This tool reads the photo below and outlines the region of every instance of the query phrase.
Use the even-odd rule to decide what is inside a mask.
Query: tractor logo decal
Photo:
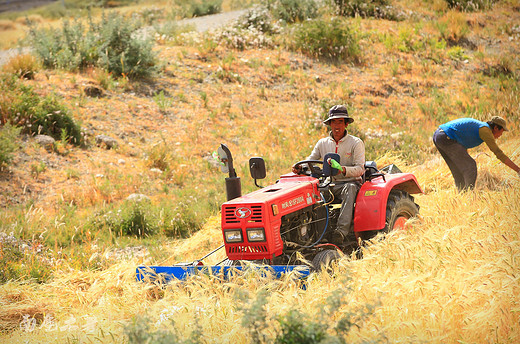
[[[299,196],[299,197],[292,199],[288,201],[282,203],[281,207],[284,209],[297,205],[304,202],[305,200],[303,196]]]
[[[236,217],[242,219],[249,217],[251,214],[252,213],[250,209],[243,207],[236,209],[235,214]]]
[[[373,196],[377,195],[377,190],[367,190],[364,195],[367,196]]]

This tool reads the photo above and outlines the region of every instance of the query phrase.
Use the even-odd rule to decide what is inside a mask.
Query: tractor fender
[[[354,232],[359,232],[373,230],[382,230],[385,226],[387,201],[391,190],[396,189],[404,191],[410,194],[423,193],[414,175],[410,173],[398,173],[394,174],[388,174],[383,177],[378,177],[370,181],[365,182],[361,187],[357,195],[354,213]]]

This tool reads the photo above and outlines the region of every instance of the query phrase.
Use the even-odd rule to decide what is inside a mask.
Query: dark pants
[[[477,177],[477,166],[475,161],[468,153],[467,149],[456,141],[449,138],[443,130],[437,129],[433,136],[433,141],[436,147],[447,164],[454,178],[458,190],[461,191],[474,188]]]
[[[357,182],[338,182],[334,185],[328,187],[329,191],[333,194],[335,199],[341,200],[341,204],[340,213],[338,218],[336,230],[342,233],[346,237],[350,232],[353,216],[354,206],[357,194],[361,185]],[[327,202],[331,201],[331,195],[326,192],[324,196]]]

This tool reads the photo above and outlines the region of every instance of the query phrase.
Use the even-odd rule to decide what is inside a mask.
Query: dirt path
[[[57,1],[58,0],[31,0],[33,1],[27,0],[0,0],[0,12],[17,12],[22,11],[41,6]]]
[[[233,11],[210,15],[202,17],[198,17],[189,19],[185,19],[178,22],[180,25],[189,24],[194,25],[196,30],[199,32],[203,32],[211,29],[215,29],[223,26],[238,18],[249,10],[236,10],[238,11]]]
[[[193,25],[196,31],[203,32],[211,29],[215,29],[223,26],[231,22],[247,12],[249,10],[236,10],[238,11],[233,11],[200,17],[185,19],[178,21],[178,24],[183,25]],[[8,62],[11,58],[20,54],[26,53],[30,53],[30,48],[21,48],[11,49],[0,51],[0,66]]]

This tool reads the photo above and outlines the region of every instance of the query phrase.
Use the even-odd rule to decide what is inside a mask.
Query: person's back
[[[479,129],[483,127],[489,127],[488,123],[469,118],[460,118],[443,124],[439,126],[448,136],[450,138],[456,141],[466,148],[472,148],[477,146],[483,143],[483,141],[479,135]]]

